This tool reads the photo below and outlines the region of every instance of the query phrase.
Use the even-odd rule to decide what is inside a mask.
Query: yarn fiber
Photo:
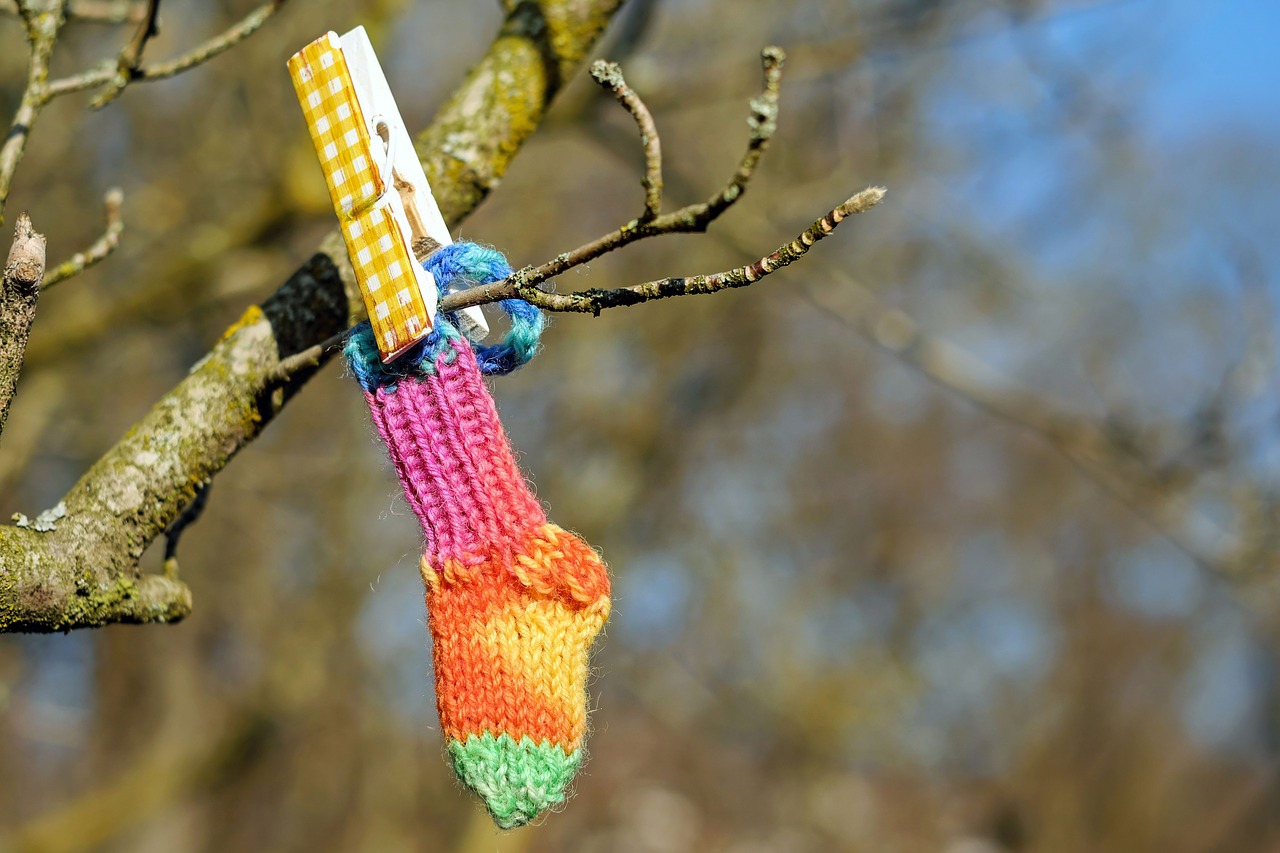
[[[516,828],[562,802],[582,759],[587,723],[588,653],[610,610],[609,581],[604,563],[586,541],[550,522],[519,470],[482,376],[503,374],[528,361],[536,350],[543,323],[540,311],[520,300],[503,303],[512,328],[500,344],[472,348],[448,316],[437,316],[435,330],[414,349],[388,366],[381,363],[371,329],[365,323],[353,330],[345,350],[349,365],[364,390],[375,426],[385,442],[408,501],[422,523],[427,545],[420,566],[426,591],[441,729],[458,778],[482,799],[499,827]],[[511,271],[498,251],[460,242],[439,250],[425,262],[443,292],[461,282],[485,283],[502,279]]]

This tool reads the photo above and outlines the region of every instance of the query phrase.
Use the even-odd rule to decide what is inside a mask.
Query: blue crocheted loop
[[[453,351],[448,342],[464,339],[452,314],[437,314],[432,333],[390,364],[382,363],[375,337],[368,322],[357,325],[349,334],[344,353],[352,372],[365,390],[371,393],[380,387],[392,392],[402,378],[432,373],[437,358],[443,353],[447,359]],[[544,316],[536,307],[522,300],[500,300],[499,305],[510,319],[511,327],[501,342],[488,346],[471,344],[483,375],[504,375],[527,363],[536,353],[544,326]],[[511,274],[512,270],[501,253],[494,249],[467,242],[459,242],[441,248],[423,261],[423,267],[434,276],[441,297],[460,286],[482,285],[502,280]]]
[[[498,302],[499,306],[510,319],[511,327],[501,342],[491,345],[472,345],[483,375],[506,375],[526,363],[536,354],[545,321],[542,311],[524,300],[509,299]],[[473,286],[502,281],[514,272],[502,254],[494,249],[467,242],[458,242],[442,248],[427,258],[423,265],[436,279],[441,298],[458,284]],[[450,314],[448,323],[456,332],[456,322]]]

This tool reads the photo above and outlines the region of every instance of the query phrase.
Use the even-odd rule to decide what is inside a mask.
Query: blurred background
[[[1279,7],[1245,0],[630,0],[597,53],[619,61],[663,130],[669,207],[708,196],[728,178],[746,141],[746,101],[759,90],[759,48],[774,42],[789,51],[778,137],[743,201],[706,234],[649,241],[561,278],[561,290],[726,269],[767,253],[865,184],[889,186],[887,202],[839,230],[801,262],[746,290],[553,320],[538,360],[493,386],[508,430],[552,517],[601,548],[613,571],[615,611],[596,656],[590,759],[565,810],[504,836],[452,778],[439,741],[418,560],[421,539],[353,380],[332,363],[215,482],[204,517],[184,535],[180,557],[196,610],[183,624],[0,638],[0,845],[31,851],[947,851],[1247,851],[1280,849],[1277,501],[1280,407],[1276,349],[1280,207]],[[293,2],[245,45],[172,81],[137,85],[99,113],[81,95],[58,99],[37,124],[9,204],[48,234],[51,261],[83,247],[101,231],[101,193],[123,186],[127,229],[118,254],[42,298],[23,380],[0,449],[0,516],[48,508],[251,304],[268,296],[334,226],[327,196],[283,63],[323,30],[368,26],[408,124],[420,129],[487,46],[503,16],[498,2]],[[640,211],[640,150],[629,116],[579,78],[460,236],[500,246],[516,265],[539,262],[615,227]],[[230,25],[254,3],[168,0],[148,57],[165,58]],[[68,74],[117,51],[132,29],[71,24],[54,60]],[[0,15],[0,114],[11,115],[21,91],[25,51],[20,24]]]

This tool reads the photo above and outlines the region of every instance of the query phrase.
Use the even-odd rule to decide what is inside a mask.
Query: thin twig
[[[205,62],[222,53],[249,37],[284,6],[287,0],[271,0],[256,9],[240,21],[221,34],[207,41],[190,51],[170,61],[141,69],[138,79],[150,81],[172,77]]]
[[[165,530],[166,539],[164,552],[163,571],[165,577],[174,581],[178,580],[180,571],[177,556],[177,550],[182,535],[188,527],[199,519],[207,505],[212,483],[212,479],[197,485],[193,500]]]
[[[104,198],[104,216],[107,224],[104,233],[83,252],[78,252],[47,272],[41,285],[41,290],[46,290],[61,282],[78,274],[109,256],[118,246],[124,227],[121,211],[123,192],[117,188],[109,191]]]
[[[782,48],[771,46],[762,50],[762,61],[764,76],[764,86],[761,96],[751,102],[752,113],[747,120],[751,131],[748,148],[728,185],[721,192],[709,199],[702,214],[707,222],[713,220],[740,198],[776,132],[780,91],[781,74],[786,57]]]
[[[254,33],[285,4],[286,0],[272,0],[259,7],[229,29],[170,61],[153,65],[139,67],[129,82],[143,82],[169,78],[207,61],[231,48]],[[109,62],[95,69],[50,83],[43,89],[46,100],[110,83],[115,77],[117,65]]]
[[[667,278],[615,289],[594,289],[564,294],[549,293],[528,281],[535,268],[526,268],[501,281],[447,295],[441,302],[441,310],[450,311],[504,299],[521,299],[548,311],[591,313],[597,315],[604,309],[635,304],[668,297],[711,293],[726,289],[747,286],[802,257],[817,242],[830,234],[846,217],[869,210],[884,198],[886,189],[872,186],[858,193],[818,220],[795,239],[751,264],[723,272],[689,277]]]
[[[22,17],[30,46],[30,53],[26,86],[0,152],[0,222],[3,222],[3,214],[13,176],[23,156],[31,130],[44,104],[43,85],[48,73],[48,64],[63,19],[58,3],[48,1],[39,3],[23,0],[17,6]]]
[[[340,349],[345,342],[349,330],[343,330],[322,342],[281,360],[267,383],[269,387],[277,387],[286,383],[308,368],[317,368],[321,366]]]
[[[143,53],[148,41],[158,33],[158,19],[160,0],[147,0],[146,12],[133,36],[118,55],[116,71],[109,85],[92,101],[91,106],[96,109],[106,105],[120,95],[131,80],[135,78],[141,65]]]
[[[93,23],[112,24],[135,23],[143,20],[147,12],[145,4],[126,0],[71,0],[67,13],[68,18]]]
[[[159,33],[158,20],[160,0],[148,0],[145,14],[138,28],[130,41],[121,52],[119,59],[121,68],[130,72],[137,69],[141,63],[143,52],[148,41]]]
[[[646,170],[642,182],[645,192],[645,209],[638,221],[643,222],[651,221],[661,213],[663,190],[663,170],[660,138],[651,112],[637,93],[627,85],[619,66],[615,63],[599,60],[592,65],[590,72],[593,79],[603,87],[610,91],[618,102],[624,106],[633,117],[638,127],[645,157]]]
[[[137,22],[142,20],[146,12],[144,4],[136,3],[131,0],[72,0],[67,4],[65,14],[67,19],[81,22],[114,25]],[[21,16],[20,4],[15,0],[3,0],[0,4],[0,14],[17,17]]]

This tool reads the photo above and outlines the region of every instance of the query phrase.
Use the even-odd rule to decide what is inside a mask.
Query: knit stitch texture
[[[520,472],[482,375],[507,373],[533,356],[542,327],[541,313],[524,301],[503,302],[513,327],[501,344],[473,349],[446,315],[437,316],[434,332],[407,355],[383,366],[367,323],[354,329],[345,350],[349,365],[363,387],[375,425],[386,444],[411,507],[422,522],[427,544],[420,571],[425,582],[440,721],[455,771],[464,784],[482,798],[498,826],[512,829],[563,802],[582,759],[587,720],[588,653],[610,610],[609,582],[604,564],[587,542],[549,522]],[[485,283],[503,278],[511,272],[499,252],[462,242],[439,250],[424,263],[444,291],[462,281]]]

